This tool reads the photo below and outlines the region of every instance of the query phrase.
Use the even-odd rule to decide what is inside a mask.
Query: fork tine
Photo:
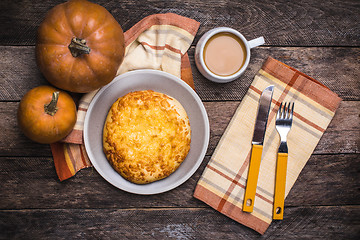
[[[291,119],[293,118],[294,106],[294,102],[284,102],[286,103],[281,102],[279,108],[277,112],[276,119]]]
[[[289,119],[290,118],[290,114],[291,108],[290,109],[291,105],[290,106],[291,102],[288,102],[287,108],[286,111],[286,119]]]
[[[286,115],[287,101],[286,103],[285,101],[283,106],[282,113],[282,118],[283,120],[286,116]]]
[[[286,116],[286,113],[287,103],[285,102],[283,106],[282,113],[282,118],[283,120]]]
[[[288,115],[288,104],[289,103],[285,102],[283,112],[283,117],[281,118],[286,119]]]
[[[290,109],[290,114],[289,118],[292,119],[293,118],[294,106],[294,102],[292,102],[291,111]]]
[[[276,118],[279,119],[281,117],[281,113],[282,103],[281,103],[278,110]]]

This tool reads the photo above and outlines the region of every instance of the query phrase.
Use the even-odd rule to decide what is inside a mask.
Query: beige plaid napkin
[[[200,23],[194,20],[172,13],[150,15],[143,19],[124,33],[125,37],[125,55],[124,60],[119,69],[117,75],[133,70],[140,69],[154,69],[164,71],[172,74],[180,78],[193,88],[194,86],[190,63],[187,51],[193,40],[199,27]],[[57,174],[61,181],[73,176],[81,169],[92,166],[87,156],[83,142],[83,125],[87,109],[97,90],[83,95],[79,102],[78,110],[77,121],[73,130],[62,142],[51,144],[51,148]]]
[[[285,196],[288,194],[334,115],[340,103],[341,99],[326,87],[317,81],[294,69],[270,57],[257,74],[247,93],[235,113],[197,185],[194,193],[195,197],[203,201],[218,211],[262,234],[266,231],[272,220],[276,159],[280,140],[275,127],[275,117],[281,102],[286,101],[295,102],[293,125],[288,136],[288,144],[289,152]],[[243,200],[247,177],[251,148],[251,144],[260,95],[263,90],[270,85],[275,85],[265,138],[253,212],[248,214],[242,211]],[[286,208],[284,215],[286,219]]]

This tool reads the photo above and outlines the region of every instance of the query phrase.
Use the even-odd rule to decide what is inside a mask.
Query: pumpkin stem
[[[48,104],[44,104],[44,108],[45,112],[46,113],[52,116],[54,116],[58,109],[57,104],[59,96],[59,92],[57,91],[55,92],[54,92],[52,96],[52,100]]]
[[[89,54],[91,49],[86,45],[86,41],[84,39],[76,38],[78,37],[73,37],[71,41],[71,42],[68,47],[73,57],[77,57],[83,54]]]

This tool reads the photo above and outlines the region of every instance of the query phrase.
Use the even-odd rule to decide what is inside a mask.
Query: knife
[[[252,148],[247,181],[243,205],[243,211],[248,212],[252,212],[253,210],[258,178],[261,159],[264,139],[265,135],[268,116],[269,111],[272,99],[273,92],[274,86],[272,85],[264,89],[260,97],[258,111],[254,131],[252,142]]]

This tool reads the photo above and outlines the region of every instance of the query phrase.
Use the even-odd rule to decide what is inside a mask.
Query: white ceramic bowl
[[[155,194],[164,192],[175,188],[189,179],[198,168],[203,160],[208,146],[209,138],[209,123],[207,114],[201,100],[192,88],[187,85],[184,81],[170,74],[161,71],[153,70],[136,70],[118,76],[110,83],[101,89],[95,96],[90,104],[85,118],[84,129],[84,141],[86,150],[91,162],[100,175],[110,183],[118,188],[128,192],[139,194]],[[112,168],[103,152],[102,145],[103,128],[106,117],[111,106],[118,98],[132,91],[145,90],[149,89],[164,93],[177,99],[185,109],[189,117],[191,129],[191,145],[190,150],[185,160],[176,171],[166,178],[149,184],[141,185],[132,183],[126,180]]]

